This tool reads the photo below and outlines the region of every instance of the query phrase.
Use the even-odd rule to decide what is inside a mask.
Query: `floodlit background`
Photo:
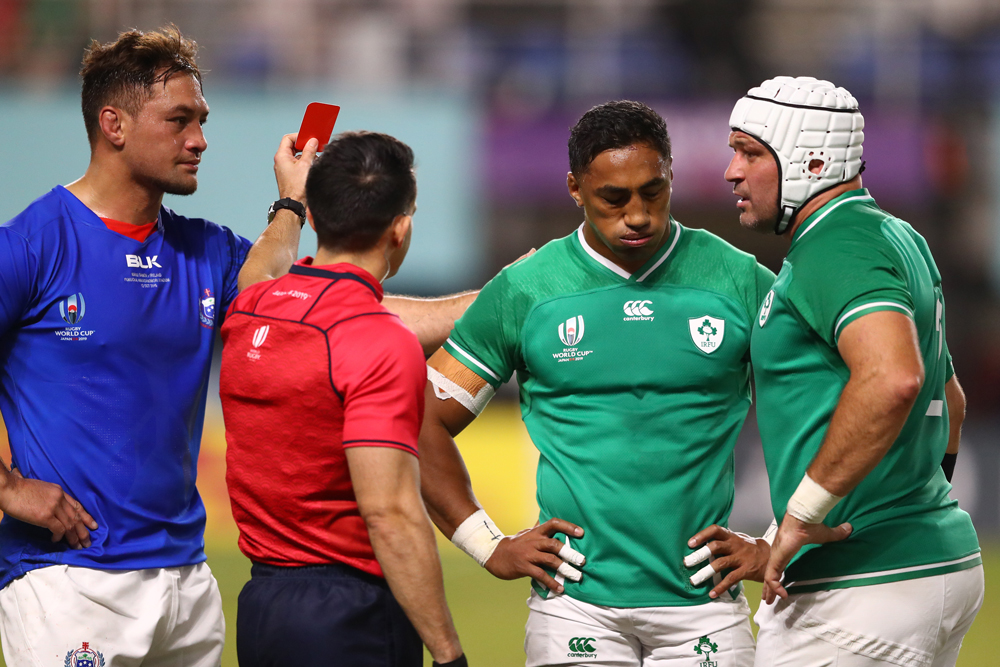
[[[778,271],[786,244],[739,229],[731,188],[722,178],[730,153],[726,145],[728,115],[736,99],[763,79],[782,74],[818,76],[846,87],[859,99],[866,118],[865,182],[882,207],[911,222],[928,240],[945,279],[950,347],[969,400],[969,415],[953,493],[976,520],[987,556],[988,602],[967,640],[960,665],[992,664],[996,658],[988,640],[1000,624],[1000,589],[993,579],[1000,566],[1000,213],[1000,3],[994,0],[75,0],[0,0],[0,219],[7,220],[54,185],[68,183],[84,172],[88,157],[76,76],[83,50],[91,37],[106,42],[128,27],[151,29],[172,22],[198,43],[211,113],[199,192],[189,198],[168,197],[167,205],[187,215],[207,217],[253,239],[263,228],[266,208],[276,196],[270,162],[282,133],[295,131],[308,101],[341,104],[338,130],[367,129],[391,133],[413,146],[418,160],[419,208],[413,247],[403,271],[387,285],[391,291],[433,295],[480,286],[504,265],[530,248],[572,231],[582,218],[565,191],[567,130],[585,109],[612,98],[633,98],[650,104],[666,117],[675,148],[673,215],[688,226],[709,228]],[[503,529],[511,532],[534,523],[534,456],[509,387],[460,441],[481,500]],[[449,597],[473,665],[520,665],[526,582],[496,582],[447,543],[441,543]],[[198,482],[209,510],[209,561],[223,586],[230,628],[235,626],[235,599],[249,569],[237,549],[224,483],[224,438],[216,388],[210,399]],[[738,483],[732,526],[760,532],[770,519],[764,469],[752,412],[737,449]],[[312,254],[316,239],[307,233],[300,252]],[[237,664],[230,640],[224,665]]]

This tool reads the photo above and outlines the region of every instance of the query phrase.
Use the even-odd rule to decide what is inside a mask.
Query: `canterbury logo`
[[[565,323],[559,324],[558,329],[559,338],[563,344],[569,347],[575,346],[581,342],[584,335],[584,320],[582,316],[578,316],[567,319]]]
[[[571,653],[592,653],[596,652],[596,648],[594,645],[596,638],[580,637],[569,639],[568,646]]]
[[[646,306],[653,303],[649,300],[626,301],[623,308],[625,315],[634,317],[651,316],[654,312]]]
[[[254,332],[252,343],[255,348],[258,348],[264,343],[269,332],[269,324],[261,327]]]

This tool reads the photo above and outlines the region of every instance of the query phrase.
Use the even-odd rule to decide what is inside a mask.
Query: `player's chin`
[[[187,175],[160,182],[160,188],[164,193],[168,194],[184,196],[194,194],[198,186],[197,176],[193,175]]]
[[[752,210],[745,210],[740,213],[739,220],[741,226],[748,230],[760,233],[768,233],[773,231],[776,220],[772,217],[764,218],[755,214]]]

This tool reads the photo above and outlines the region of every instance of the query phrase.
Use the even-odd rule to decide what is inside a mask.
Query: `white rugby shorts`
[[[742,594],[736,599],[720,599],[702,605],[679,607],[616,608],[593,605],[562,595],[551,595],[544,599],[532,591],[528,601],[529,615],[526,627],[525,649],[528,667],[559,665],[596,665],[604,667],[752,667],[754,660],[754,641],[750,625],[748,603]]]
[[[103,667],[214,667],[220,666],[225,632],[221,598],[217,584],[207,564],[175,568],[115,571],[56,565],[36,569],[13,581],[0,592],[0,629],[4,658],[8,667],[94,666]]]
[[[769,606],[762,603],[754,619],[759,626],[756,666],[761,667],[815,667],[833,665],[840,667],[880,667],[890,665],[905,667],[955,667],[962,641],[984,600],[984,574],[981,566],[952,573],[889,583],[792,595]]]

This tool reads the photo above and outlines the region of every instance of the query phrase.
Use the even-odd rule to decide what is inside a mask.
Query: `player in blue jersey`
[[[92,153],[86,175],[66,187],[57,186],[0,228],[0,410],[8,430],[13,460],[11,472],[0,471],[0,635],[8,667],[73,664],[197,667],[219,665],[224,634],[221,599],[203,552],[205,513],[195,482],[213,345],[223,315],[240,287],[286,272],[295,258],[301,221],[296,214],[315,149],[314,141],[298,159],[292,151],[294,135],[286,136],[274,161],[281,198],[271,225],[255,244],[212,222],[181,216],[162,206],[163,193],[192,194],[197,186],[198,166],[207,144],[201,127],[208,115],[193,43],[172,29],[152,33],[126,32],[112,44],[92,43],[83,62],[82,108]],[[472,296],[434,301],[387,299],[430,350],[445,337],[455,316]]]

